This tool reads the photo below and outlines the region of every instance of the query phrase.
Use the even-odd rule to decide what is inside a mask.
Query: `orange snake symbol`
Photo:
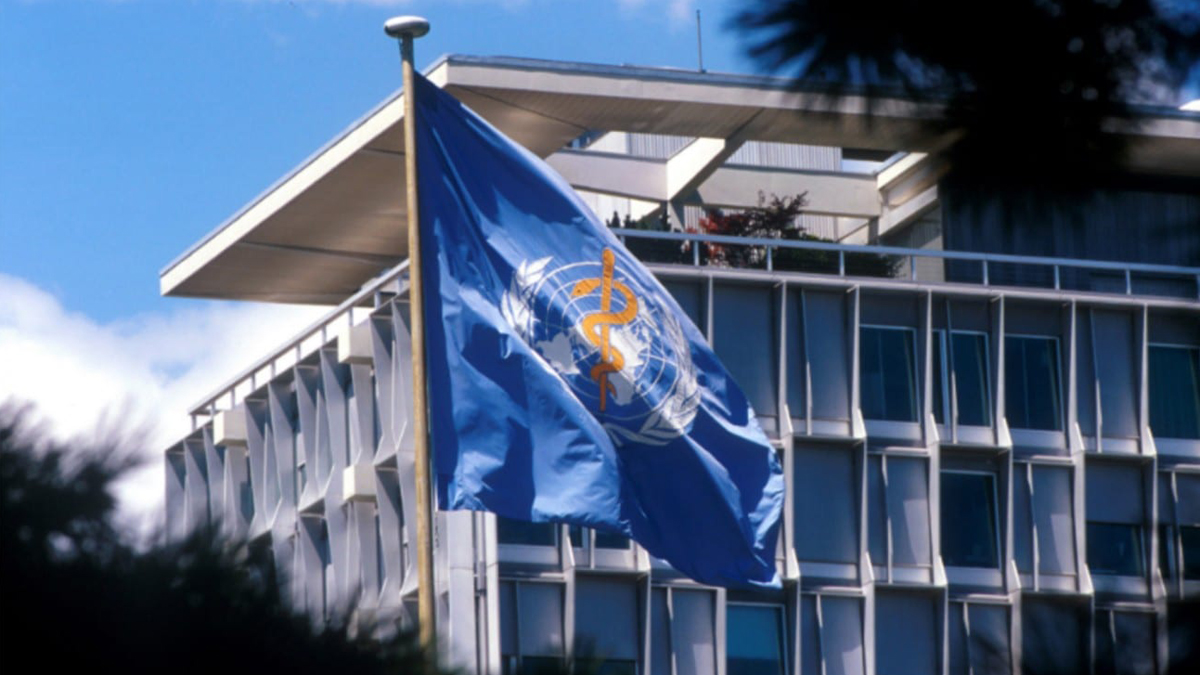
[[[582,327],[585,337],[600,349],[600,360],[590,371],[590,377],[598,382],[600,390],[599,411],[605,411],[607,392],[616,390],[608,380],[608,374],[621,371],[625,364],[625,356],[610,344],[610,325],[624,325],[629,323],[637,316],[638,302],[632,291],[623,283],[613,278],[615,257],[611,249],[604,249],[602,256],[602,274],[600,278],[585,279],[576,283],[572,291],[572,297],[587,295],[599,287],[601,291],[600,310],[583,318]],[[614,288],[624,296],[625,304],[624,309],[618,312],[611,311],[612,292]]]

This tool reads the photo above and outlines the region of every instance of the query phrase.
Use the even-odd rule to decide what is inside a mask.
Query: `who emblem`
[[[688,432],[701,400],[696,371],[683,330],[671,308],[661,304],[656,291],[643,288],[634,276],[623,272],[612,250],[605,248],[599,260],[552,267],[552,257],[520,263],[502,300],[501,310],[505,319],[562,379],[604,427],[616,445],[627,441],[660,446]]]

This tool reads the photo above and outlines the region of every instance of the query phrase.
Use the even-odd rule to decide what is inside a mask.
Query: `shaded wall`
[[[994,193],[981,198],[979,189],[965,185],[951,174],[939,186],[947,250],[990,252],[1190,266],[1200,266],[1200,182],[1169,179],[1129,178],[1102,188],[1074,193]]]

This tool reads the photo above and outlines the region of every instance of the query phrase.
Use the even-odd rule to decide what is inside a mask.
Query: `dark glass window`
[[[595,548],[606,549],[613,549],[624,550],[630,548],[630,539],[623,535],[596,529],[595,544]]]
[[[597,675],[637,675],[637,667],[635,661],[623,660],[610,660],[585,662],[580,670],[583,672],[594,673]]]
[[[784,672],[782,615],[780,607],[757,605],[745,605],[729,604],[727,616],[727,675],[780,675]]]
[[[557,523],[536,523],[506,518],[497,516],[497,539],[499,544],[511,544],[541,546],[554,546],[557,542]]]
[[[1183,526],[1179,527],[1181,546],[1183,557],[1183,578],[1192,580],[1200,579],[1200,527],[1190,526]]]
[[[934,335],[934,353],[932,367],[932,410],[935,420],[939,424],[945,424],[950,414],[947,402],[950,390],[948,372],[945,366],[946,354],[945,331],[936,331]]]
[[[599,549],[606,549],[627,550],[630,546],[631,540],[624,535],[595,529],[595,547]],[[573,547],[578,548],[584,547],[590,531],[576,525],[570,525],[568,532]]]
[[[502,662],[502,675],[560,675],[565,669],[565,659],[550,657],[518,657],[510,655],[505,655]]]
[[[1061,430],[1060,376],[1057,338],[1008,336],[1005,340],[1005,402],[1007,419],[1012,428],[1042,430]]]
[[[1200,349],[1151,345],[1149,349],[1149,408],[1150,426],[1155,436],[1161,438],[1200,439]]]
[[[1093,574],[1132,576],[1142,576],[1144,572],[1144,562],[1141,527],[1137,525],[1112,523],[1087,522],[1087,538],[1088,564]]]
[[[940,672],[940,635],[938,609],[933,597],[922,594],[890,591],[877,591],[876,598],[875,627],[878,675],[924,675]]]
[[[1171,540],[1173,533],[1171,526],[1160,524],[1158,529],[1159,558],[1158,562],[1159,570],[1164,579],[1170,579],[1174,565],[1172,554],[1173,546]]]
[[[985,334],[952,331],[950,349],[952,358],[946,354],[945,331],[939,331],[934,342],[935,352],[933,367],[933,411],[937,422],[945,424],[950,412],[947,398],[951,389],[950,377],[943,365],[949,365],[954,377],[954,387],[959,425],[989,426],[991,422],[991,410],[987,339]]]
[[[947,471],[941,473],[941,543],[943,560],[947,566],[999,568],[999,560],[995,476],[989,473],[972,473]]]
[[[989,391],[987,339],[985,335],[979,334],[955,332],[951,334],[958,415],[958,422],[964,425],[987,426],[991,424],[991,408]]]
[[[860,393],[863,418],[878,420],[914,422],[918,420],[917,381],[915,363],[914,331],[910,329],[863,327],[860,334]]]
[[[1088,615],[1087,606],[1046,597],[1027,596],[1021,602],[1021,627],[1022,661],[1025,665],[1024,672],[1053,673],[1088,673]]]

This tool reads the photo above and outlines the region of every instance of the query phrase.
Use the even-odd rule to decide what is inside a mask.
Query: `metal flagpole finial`
[[[384,29],[387,34],[394,38],[404,38],[406,37],[417,38],[424,36],[429,32],[430,26],[429,21],[422,17],[410,15],[392,17],[386,21],[384,25]]]

